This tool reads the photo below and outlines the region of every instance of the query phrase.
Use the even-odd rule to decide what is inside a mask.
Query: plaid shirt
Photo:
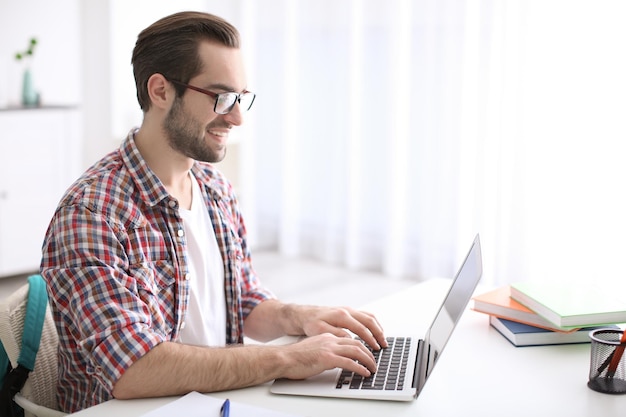
[[[178,204],[147,165],[135,145],[132,131],[120,148],[99,161],[71,186],[62,199],[49,226],[43,246],[41,273],[47,282],[51,307],[59,335],[59,377],[58,396],[60,407],[67,412],[73,412],[111,399],[113,386],[127,368],[161,342],[176,341],[185,319],[189,290],[187,278],[188,264],[183,222],[178,212]],[[191,170],[201,187],[203,197],[213,224],[225,269],[225,294],[227,307],[227,344],[243,343],[243,321],[256,305],[273,295],[261,286],[253,269],[246,241],[246,230],[232,187],[222,175],[209,164],[196,162]]]

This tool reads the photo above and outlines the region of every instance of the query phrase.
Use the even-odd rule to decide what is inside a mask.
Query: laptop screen
[[[479,237],[477,234],[470,249],[453,282],[443,303],[433,321],[428,331],[425,339],[424,348],[428,350],[427,360],[425,366],[425,372],[421,386],[429,376],[460,318],[465,310],[480,279],[482,274],[481,247]]]

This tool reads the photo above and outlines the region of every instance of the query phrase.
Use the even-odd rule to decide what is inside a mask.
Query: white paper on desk
[[[157,409],[142,415],[141,417],[170,417],[174,416],[197,417],[220,417],[220,410],[224,400],[206,395],[196,392],[192,392],[170,403]],[[297,416],[241,403],[230,401],[230,417],[248,417],[252,416],[259,417],[297,417]]]

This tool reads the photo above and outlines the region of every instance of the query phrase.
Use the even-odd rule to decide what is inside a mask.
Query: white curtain
[[[488,286],[522,280],[604,280],[614,285],[621,282],[626,242],[625,152],[626,74],[626,2],[619,0],[264,0],[205,1],[207,11],[222,15],[237,25],[243,34],[250,88],[259,95],[240,132],[241,198],[255,248],[274,248],[286,254],[311,257],[357,269],[380,270],[390,277],[422,279],[435,276],[453,276],[476,232],[483,242],[484,281]]]
[[[434,276],[453,276],[475,233],[482,234],[486,283],[493,285],[528,279],[619,279],[625,252],[624,138],[626,83],[626,9],[622,1],[570,1],[356,0],[240,1],[239,18],[249,62],[250,86],[259,94],[244,134],[247,187],[244,200],[258,245],[274,247],[286,254],[307,256],[355,268],[380,270],[388,275],[421,279]]]

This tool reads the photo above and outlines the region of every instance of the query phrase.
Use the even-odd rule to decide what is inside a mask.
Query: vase
[[[25,107],[32,107],[38,105],[38,95],[36,91],[35,91],[32,74],[30,68],[25,68],[23,73],[22,88],[22,105]]]

